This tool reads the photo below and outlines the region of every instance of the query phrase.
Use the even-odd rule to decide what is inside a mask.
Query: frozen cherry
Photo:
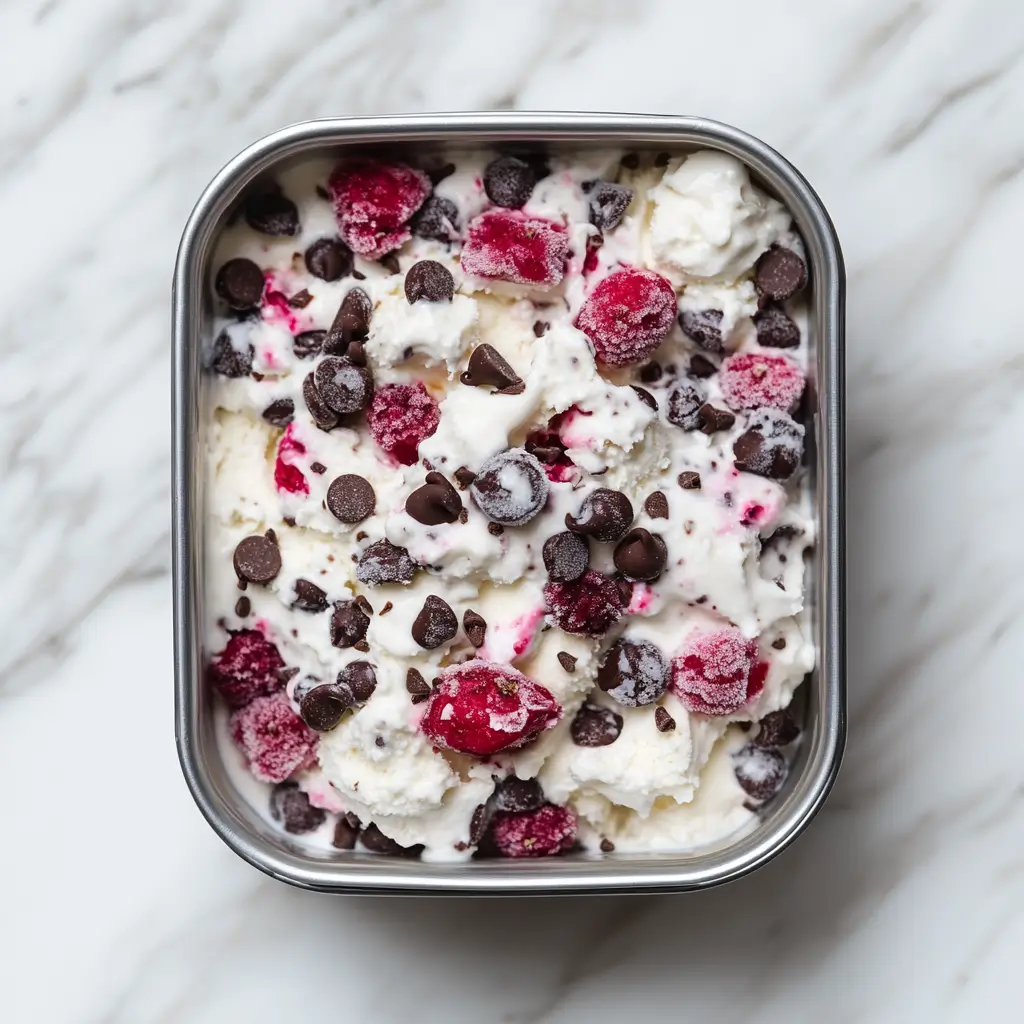
[[[672,661],[670,687],[688,710],[714,716],[732,714],[756,696],[763,687],[767,663],[756,664],[757,642],[744,637],[736,628],[727,628],[712,632],[696,632],[689,636],[680,655]]]
[[[575,813],[567,807],[548,804],[535,810],[516,813],[497,813],[491,825],[491,837],[495,846],[502,856],[513,858],[540,857],[555,855],[570,849],[575,842],[577,827]]]
[[[482,214],[470,223],[460,259],[463,272],[481,278],[545,286],[556,285],[562,280],[568,249],[568,236],[561,226],[541,219],[529,218],[517,213],[502,211],[490,211]]]
[[[253,776],[261,781],[274,783],[283,781],[296,771],[313,764],[317,742],[317,734],[308,728],[298,715],[294,713],[286,696],[282,692],[271,696],[258,697],[232,714],[230,722],[232,737],[243,753]]]
[[[208,670],[208,678],[231,707],[241,707],[256,697],[272,694],[284,686],[279,672],[285,665],[276,646],[256,630],[242,630],[231,635],[224,649],[214,656]]]
[[[598,571],[588,570],[578,579],[567,583],[549,582],[544,589],[546,607],[555,624],[565,632],[577,635],[597,637],[605,635],[624,613],[631,595],[631,585],[625,581],[616,581]]]
[[[418,445],[435,432],[440,421],[439,406],[420,381],[413,384],[388,384],[376,390],[368,415],[368,424],[374,439],[381,448],[403,465],[414,465],[418,459]]]
[[[725,403],[734,410],[750,410],[771,407],[787,413],[795,408],[804,389],[805,379],[803,372],[796,364],[784,356],[763,352],[744,352],[725,358],[719,372],[719,381]]]

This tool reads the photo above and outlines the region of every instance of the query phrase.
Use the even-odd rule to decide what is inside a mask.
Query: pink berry
[[[242,630],[232,634],[223,650],[214,656],[208,670],[208,679],[232,708],[240,708],[257,697],[272,694],[284,686],[279,671],[285,664],[276,646],[256,630]]]
[[[440,674],[421,721],[421,729],[436,745],[484,758],[499,751],[521,746],[541,731],[554,725],[562,717],[561,705],[547,689],[510,666],[479,660],[474,660],[444,669]]]
[[[670,687],[688,710],[715,716],[731,714],[757,696],[763,688],[769,664],[756,661],[758,647],[755,640],[748,640],[737,629],[729,628],[707,633],[693,633],[687,640],[682,653],[672,661]]]
[[[257,697],[243,708],[232,713],[230,723],[232,737],[245,756],[251,773],[257,780],[274,783],[282,782],[299,769],[308,767],[314,762],[317,743],[317,736],[292,709],[286,695],[281,693],[270,696]]]
[[[295,456],[306,454],[306,446],[294,436],[294,425],[290,424],[279,441],[274,471],[275,484],[278,490],[294,494],[305,495],[309,493],[309,485],[299,467],[294,464]]]
[[[665,338],[674,324],[677,314],[676,295],[669,281],[652,271],[626,267],[606,277],[594,288],[577,315],[576,326],[588,336],[594,346],[598,360],[612,366],[624,366],[644,361]]]
[[[735,410],[751,410],[768,407],[788,412],[794,409],[804,389],[806,379],[801,369],[787,357],[761,352],[745,352],[731,356],[724,360],[719,373],[719,382],[726,405]]]
[[[527,217],[514,211],[489,211],[482,214],[469,224],[466,239],[460,256],[463,272],[480,278],[502,280],[521,284],[556,285],[562,280],[568,249],[568,238],[561,226],[545,220]]]
[[[496,814],[491,827],[491,836],[496,847],[503,857],[517,858],[551,856],[570,849],[575,842],[577,827],[576,817],[573,811],[567,807],[546,804],[534,810],[515,813],[500,812]]]
[[[588,570],[580,578],[568,583],[549,582],[543,590],[548,613],[563,632],[579,635],[597,637],[605,635],[624,613],[631,599],[632,587],[627,581],[617,581],[595,570]]]
[[[418,461],[418,445],[437,430],[440,419],[438,404],[420,381],[413,384],[391,384],[382,386],[375,392],[368,416],[369,428],[378,445],[402,465],[413,465]]]
[[[412,236],[406,223],[425,201],[431,190],[430,181],[424,173],[401,163],[389,163],[369,158],[356,158],[343,162],[332,174],[328,185],[341,237],[353,251],[373,259],[378,259],[400,246]]]

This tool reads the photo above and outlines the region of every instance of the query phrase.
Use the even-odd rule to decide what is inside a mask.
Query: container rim
[[[803,832],[824,802],[837,776],[846,740],[844,316],[845,274],[839,240],[822,201],[797,169],[769,145],[734,127],[702,117],[611,113],[479,112],[325,119],[296,123],[263,137],[230,160],[206,187],[187,221],[178,251],[173,280],[172,469],[172,553],[174,594],[175,741],[182,772],[196,804],[220,838],[243,859],[273,877],[307,889],[334,893],[523,895],[686,891],[706,888],[742,877],[777,856]],[[197,355],[205,263],[223,215],[248,183],[273,165],[308,150],[378,142],[483,144],[520,139],[562,143],[601,143],[642,148],[706,146],[734,155],[748,165],[789,208],[803,237],[815,286],[812,304],[817,339],[818,433],[815,499],[818,511],[817,588],[818,713],[809,754],[798,782],[755,832],[715,852],[517,862],[477,862],[467,865],[434,864],[377,857],[325,860],[270,846],[214,786],[201,756],[198,728],[201,632],[197,610],[200,557],[193,530],[198,502],[193,474],[198,426]]]

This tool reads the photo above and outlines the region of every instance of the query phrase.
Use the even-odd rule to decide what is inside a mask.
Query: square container
[[[837,775],[845,739],[844,448],[844,269],[836,233],[820,200],[797,170],[769,146],[734,128],[702,118],[603,114],[470,113],[464,114],[317,120],[291,126],[258,141],[223,168],[203,193],[186,226],[178,253],[173,290],[173,550],[177,748],[183,772],[197,805],[219,836],[240,856],[273,877],[318,891],[409,894],[456,893],[497,895],[680,891],[704,888],[742,876],[770,860],[800,834],[823,803]],[[314,853],[274,830],[245,802],[228,778],[215,738],[212,696],[203,684],[203,650],[204,424],[201,420],[201,340],[211,330],[212,304],[207,285],[214,244],[230,210],[251,181],[289,162],[312,156],[335,156],[384,145],[398,156],[441,145],[484,147],[512,141],[542,142],[553,148],[614,147],[675,154],[703,147],[726,152],[746,163],[756,183],[787,206],[805,243],[810,272],[809,469],[819,537],[809,567],[808,597],[817,651],[817,667],[804,688],[808,708],[804,740],[782,793],[767,805],[756,828],[742,838],[709,848],[671,854],[623,855],[578,854],[531,861],[487,860],[455,864],[432,864],[359,852]]]

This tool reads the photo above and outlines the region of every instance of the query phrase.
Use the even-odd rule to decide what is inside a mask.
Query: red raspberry
[[[565,632],[578,635],[597,637],[605,635],[624,613],[631,599],[632,585],[625,581],[616,581],[597,571],[589,570],[576,580],[566,583],[549,582],[543,590],[547,609],[557,625]]]
[[[499,751],[521,746],[541,731],[552,726],[560,719],[562,712],[559,703],[547,689],[509,666],[480,660],[474,660],[443,669],[431,695],[420,728],[436,745],[481,757],[489,756]]]
[[[562,280],[568,249],[568,238],[561,226],[545,220],[526,217],[518,212],[506,211],[487,211],[470,223],[461,255],[461,265],[464,272],[480,278],[503,280],[521,284],[556,285]]]
[[[308,767],[314,762],[317,743],[317,736],[292,709],[286,695],[280,694],[257,697],[243,708],[232,713],[230,723],[232,737],[244,754],[252,775],[260,781],[276,783],[284,781],[297,770]]]
[[[420,381],[413,384],[391,384],[382,386],[375,392],[368,416],[370,430],[378,445],[402,465],[414,465],[418,458],[418,445],[436,431],[440,418],[438,404]]]
[[[745,639],[737,629],[730,628],[708,633],[695,633],[688,638],[683,653],[673,660],[670,687],[688,710],[715,716],[732,714],[758,695],[763,688],[769,664],[755,661],[757,654],[757,641]]]
[[[231,635],[224,649],[215,655],[208,669],[208,679],[232,708],[240,708],[256,697],[271,694],[282,688],[283,684],[278,672],[285,665],[276,646],[256,630],[242,630]]]
[[[795,363],[783,356],[761,352],[746,352],[731,356],[724,360],[719,373],[719,381],[725,403],[735,410],[749,410],[767,407],[789,412],[794,409],[804,389],[805,379],[803,372]]]
[[[575,842],[577,827],[576,817],[573,811],[567,807],[546,804],[535,810],[516,813],[496,813],[491,828],[491,834],[494,844],[503,856],[515,858],[551,856],[570,849]]]
[[[353,251],[373,259],[378,259],[401,245],[411,237],[407,222],[423,203],[431,191],[430,181],[424,173],[402,163],[387,163],[369,158],[356,158],[343,162],[333,173],[328,184],[341,237]]]
[[[307,450],[305,445],[294,436],[294,425],[290,424],[279,441],[274,471],[275,484],[278,490],[290,493],[304,495],[309,494],[309,485],[300,469],[293,462],[295,456],[305,454]]]
[[[652,271],[626,267],[606,277],[594,288],[577,315],[576,326],[588,336],[594,346],[598,359],[608,365],[623,366],[641,362],[660,344],[672,328],[677,315],[677,303],[674,290],[667,280]]]

